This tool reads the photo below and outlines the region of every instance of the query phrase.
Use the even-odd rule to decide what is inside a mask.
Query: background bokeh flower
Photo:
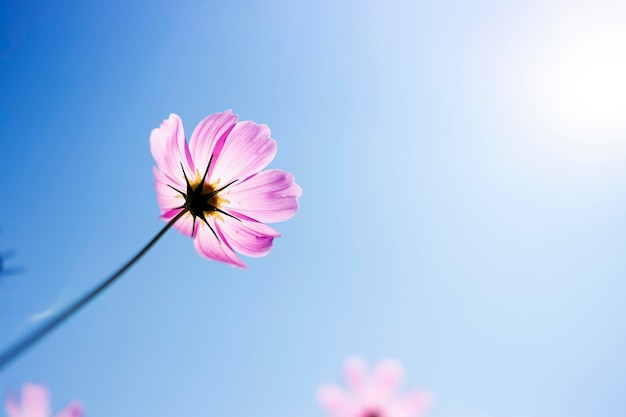
[[[329,417],[415,417],[424,415],[432,403],[432,395],[427,391],[422,389],[409,391],[408,393],[400,393],[399,390],[404,378],[404,369],[399,361],[391,359],[386,359],[379,362],[373,369],[369,369],[365,361],[361,358],[354,357],[347,360],[344,366],[344,376],[346,383],[346,388],[331,384],[325,384],[320,387],[318,394],[320,404],[325,410]]]
[[[50,395],[48,390],[44,386],[30,383],[25,383],[22,388],[20,399],[15,398],[12,394],[8,394],[5,405],[8,417],[51,417]],[[52,416],[55,417],[81,417],[83,414],[83,409],[80,403],[76,401],[72,401]]]

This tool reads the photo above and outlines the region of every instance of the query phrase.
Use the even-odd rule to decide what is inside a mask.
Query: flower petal
[[[197,230],[194,231],[193,221],[193,217],[191,213],[187,212],[180,218],[174,223],[173,227],[179,230],[183,234],[192,237],[192,231],[197,234]],[[173,219],[183,209],[175,209],[163,213],[161,217],[167,222]],[[196,219],[196,225],[195,229],[197,229],[199,224],[202,220]]]
[[[194,167],[185,137],[182,122],[179,116],[175,114],[171,114],[169,118],[163,121],[160,127],[152,131],[150,138],[151,152],[159,168],[167,175],[171,178],[183,178],[183,173],[181,167],[181,163],[184,168],[185,172],[188,177],[194,173]]]
[[[162,214],[166,212],[179,207],[183,205],[185,202],[184,196],[176,190],[183,192],[186,192],[186,184],[183,184],[171,178],[165,174],[157,167],[153,167],[153,172],[155,179],[155,187],[157,194],[158,203]]]
[[[274,169],[258,173],[244,182],[234,184],[219,195],[226,200],[223,204],[227,211],[236,213],[261,222],[275,222],[284,221],[294,216],[298,208],[298,198],[302,192],[301,188],[295,183],[293,175],[285,171]]]
[[[155,186],[157,193],[157,198],[161,211],[161,217],[168,222],[172,219],[182,210],[181,206],[185,203],[185,199],[179,192],[168,186],[168,184],[177,189],[184,192],[186,191],[186,185],[178,184],[163,173],[155,166],[153,170],[155,178]],[[187,236],[192,236],[193,224],[193,216],[188,212],[175,222],[174,227]]]
[[[11,392],[9,392],[5,401],[5,408],[8,415],[8,417],[20,417],[20,413],[19,406],[16,399],[14,394]]]
[[[50,398],[48,390],[42,386],[28,383],[23,385],[21,395],[21,417],[49,417]]]
[[[320,406],[329,412],[333,416],[341,416],[347,414],[349,409],[351,408],[351,403],[345,392],[335,385],[325,384],[320,387],[318,391],[318,399]]]
[[[259,172],[271,162],[276,153],[276,142],[270,138],[270,129],[265,125],[258,125],[250,121],[238,122],[229,134],[224,143],[219,156],[209,176],[209,183],[224,185],[234,180],[244,181],[249,177]]]
[[[281,234],[266,224],[244,220],[238,221],[229,217],[223,216],[224,221],[219,223],[221,229],[228,242],[234,250],[247,256],[256,257],[260,257],[266,255],[271,249],[274,237],[279,237]]]
[[[402,382],[404,377],[404,370],[400,362],[391,359],[387,359],[380,362],[377,366],[374,373],[374,379],[378,393],[384,398],[388,396],[396,390]]]
[[[207,117],[199,123],[192,134],[189,145],[190,151],[196,168],[202,177],[208,165],[209,159],[213,153],[212,165],[206,178],[211,178],[210,174],[215,164],[219,157],[225,141],[231,131],[234,127],[238,119],[237,115],[233,115],[231,110],[221,113],[217,113]]]
[[[411,417],[420,416],[424,414],[431,408],[434,401],[432,393],[426,390],[416,390],[406,395],[402,400],[402,407],[404,411],[403,415],[407,417]]]
[[[56,413],[54,417],[79,417],[83,416],[83,408],[81,404],[77,401],[73,401],[64,407],[63,409]]]
[[[367,379],[367,364],[362,358],[354,357],[347,360],[344,366],[344,376],[350,387],[354,390],[361,388],[365,383]]]
[[[208,258],[244,268],[247,268],[241,260],[234,252],[219,227],[217,227],[213,217],[209,216],[207,220],[211,225],[221,240],[218,240],[208,226],[203,221],[198,221],[196,225],[197,230],[194,240],[194,245],[197,251],[203,256]]]

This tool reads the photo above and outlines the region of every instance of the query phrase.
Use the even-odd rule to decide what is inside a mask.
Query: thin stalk
[[[161,231],[143,248],[131,259],[121,267],[112,275],[100,284],[70,305],[64,310],[37,329],[19,340],[0,354],[0,370],[22,354],[36,343],[96,297],[119,278],[143,256],[174,224],[178,220],[189,211],[184,209],[165,225]]]

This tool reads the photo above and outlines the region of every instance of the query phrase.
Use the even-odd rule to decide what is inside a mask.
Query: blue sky
[[[426,386],[437,395],[432,417],[559,417],[626,415],[622,386],[626,385],[625,332],[626,153],[626,85],[619,75],[626,66],[625,8],[618,1],[482,1],[246,2],[78,2],[3,2],[0,11],[0,121],[4,131],[0,143],[0,248],[17,250],[9,265],[25,267],[24,275],[4,277],[0,285],[0,343],[7,344],[36,326],[32,316],[64,306],[127,260],[162,227],[153,185],[149,132],[173,111],[181,116],[188,136],[203,116],[230,108],[242,118],[270,125],[279,153],[271,166],[293,172],[304,191],[295,219],[275,225],[283,234],[268,257],[247,260],[247,272],[199,258],[190,240],[173,230],[112,289],[0,374],[0,386],[16,388],[28,380],[49,385],[56,405],[77,397],[86,404],[89,416],[233,416],[312,417],[324,414],[315,405],[318,384],[339,379],[339,369],[346,357],[359,353],[372,361],[391,356],[405,362],[408,386]]]

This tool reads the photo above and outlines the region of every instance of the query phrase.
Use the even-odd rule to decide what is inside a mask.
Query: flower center
[[[195,236],[196,219],[199,218],[208,226],[220,243],[221,242],[216,232],[207,220],[207,216],[222,214],[241,222],[241,220],[219,208],[224,199],[219,198],[219,193],[237,181],[237,179],[219,188],[212,184],[205,184],[206,177],[212,160],[212,155],[203,176],[201,178],[199,172],[196,173],[196,179],[190,182],[181,163],[181,167],[186,184],[186,192],[181,191],[170,185],[169,187],[181,194],[185,198],[185,203],[177,208],[187,210],[193,217],[192,236]]]
[[[363,413],[363,417],[383,417],[383,415],[380,411],[376,410],[367,410]]]
[[[219,190],[211,184],[200,182],[200,177],[198,180],[188,184],[188,192],[185,198],[185,206],[194,217],[201,217],[204,215],[210,215],[218,211],[222,199],[218,196]]]

